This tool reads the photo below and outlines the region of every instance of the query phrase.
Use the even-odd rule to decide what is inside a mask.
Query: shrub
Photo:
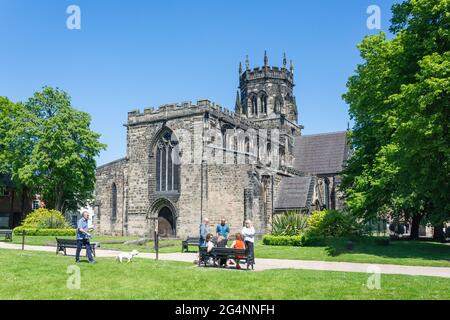
[[[350,214],[335,210],[327,210],[323,211],[314,211],[308,220],[308,224],[307,235],[312,238],[317,237],[335,237],[358,236],[364,234],[364,226],[356,221]]]
[[[272,235],[281,236],[295,236],[299,235],[304,232],[307,226],[307,219],[305,216],[298,213],[294,211],[290,211],[281,215],[275,216],[272,223]]]
[[[265,235],[263,238],[263,244],[265,245],[278,246],[304,246],[305,244],[306,237],[304,235],[290,236]]]
[[[25,231],[26,236],[75,236],[76,234],[76,229],[52,229],[30,228],[26,227],[20,226],[22,227],[17,227],[13,230],[14,235],[21,235]]]
[[[41,208],[34,211],[27,216],[22,223],[22,227],[30,228],[45,229],[69,229],[70,225],[69,224],[62,213],[56,210],[50,210],[43,208]]]

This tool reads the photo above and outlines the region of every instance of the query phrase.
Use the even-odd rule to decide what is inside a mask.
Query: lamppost
[[[158,260],[159,250],[159,242],[158,225],[158,217],[151,217],[148,219],[152,220],[155,228],[154,229],[154,244],[156,255],[156,260]]]

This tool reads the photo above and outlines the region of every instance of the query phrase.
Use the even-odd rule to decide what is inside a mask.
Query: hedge
[[[306,238],[304,235],[294,236],[283,236],[265,235],[263,238],[263,244],[265,245],[278,246],[304,246],[306,242]]]
[[[14,235],[22,235],[23,231],[25,231],[26,236],[75,236],[76,234],[76,229],[45,229],[33,228],[21,227],[17,227],[13,230]]]

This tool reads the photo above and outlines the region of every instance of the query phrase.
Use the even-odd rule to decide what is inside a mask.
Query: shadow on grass
[[[386,258],[405,259],[412,259],[448,261],[450,265],[450,246],[442,243],[426,241],[412,241],[414,240],[391,241],[389,245],[380,245],[376,243],[374,238],[361,238],[352,240],[352,249],[348,249],[348,239],[340,239],[324,243],[325,249],[328,255],[334,257],[344,254],[364,254]]]

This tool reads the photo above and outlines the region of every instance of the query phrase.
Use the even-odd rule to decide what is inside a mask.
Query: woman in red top
[[[238,249],[245,249],[245,244],[240,233],[237,233],[236,236],[236,240],[232,242],[231,248]],[[241,268],[239,264],[240,259],[245,258],[241,256],[236,256],[236,258],[234,259],[236,263],[236,269],[240,269]]]

